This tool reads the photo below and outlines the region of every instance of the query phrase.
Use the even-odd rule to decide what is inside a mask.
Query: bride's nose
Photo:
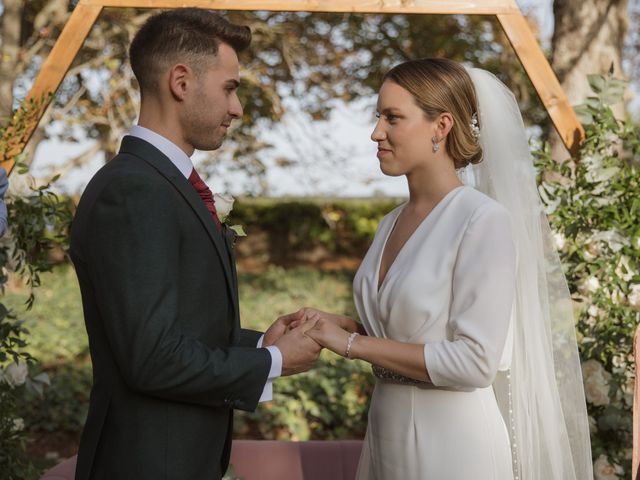
[[[382,141],[386,139],[386,134],[382,128],[380,126],[380,122],[378,122],[375,127],[370,137],[372,141],[377,142],[378,142]]]

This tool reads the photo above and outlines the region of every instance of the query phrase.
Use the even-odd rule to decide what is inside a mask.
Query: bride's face
[[[379,119],[371,136],[372,140],[378,144],[378,150],[377,154],[382,172],[387,175],[394,176],[406,175],[417,168],[425,165],[431,155],[432,147],[431,139],[437,130],[435,123],[428,120],[422,109],[418,106],[409,92],[394,82],[387,80],[383,84],[380,90],[377,105],[377,115]]]

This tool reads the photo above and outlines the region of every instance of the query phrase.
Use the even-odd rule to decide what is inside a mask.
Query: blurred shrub
[[[300,199],[292,200],[239,198],[231,214],[231,222],[243,225],[249,237],[239,241],[238,256],[260,255],[262,249],[266,249],[267,260],[276,264],[289,262],[296,259],[299,254],[320,247],[330,254],[350,255],[360,257],[364,255],[373,238],[378,224],[382,217],[401,203],[402,199],[340,199],[326,200]],[[251,239],[262,233],[266,235],[267,239],[266,245],[257,246]]]
[[[370,367],[367,363],[358,361],[348,361],[329,352],[323,352],[317,365],[312,371],[299,375],[280,378],[276,381],[274,389],[274,400],[260,405],[254,413],[240,412],[236,413],[235,432],[237,437],[294,440],[363,438],[366,430],[368,406],[374,383]]]
[[[79,359],[49,368],[50,384],[44,396],[28,394],[22,403],[17,407],[18,414],[22,417],[30,432],[80,432],[83,428],[88,410],[89,398],[92,381],[92,371],[90,362],[87,357],[83,362]]]

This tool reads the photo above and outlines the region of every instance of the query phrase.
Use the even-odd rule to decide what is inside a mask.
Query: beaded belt
[[[372,370],[375,377],[382,380],[389,380],[400,383],[409,385],[434,386],[427,382],[414,379],[404,376],[398,373],[380,366],[376,365],[372,365]]]

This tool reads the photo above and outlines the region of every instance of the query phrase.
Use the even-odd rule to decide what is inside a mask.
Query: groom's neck
[[[193,155],[194,147],[185,140],[183,129],[176,111],[170,107],[166,107],[163,103],[151,97],[142,100],[138,125],[148,129],[164,137],[176,145],[186,153],[189,157]]]

